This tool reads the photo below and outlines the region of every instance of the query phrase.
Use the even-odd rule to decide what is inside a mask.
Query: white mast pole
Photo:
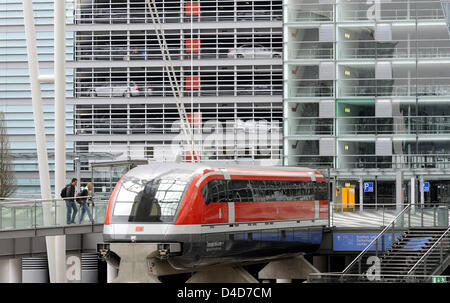
[[[48,162],[48,156],[46,146],[45,128],[44,121],[40,83],[39,68],[36,43],[36,35],[34,23],[34,15],[33,11],[32,0],[23,0],[24,24],[27,48],[29,75],[30,73],[30,82],[32,98],[32,104],[35,127],[35,131],[37,154],[39,170],[41,197],[46,200],[51,200],[51,195],[50,176]],[[57,255],[55,249],[55,237],[47,236],[46,241],[48,262],[51,282],[64,282],[60,278],[61,275],[57,275],[56,272],[65,270],[65,259],[62,268],[56,264]],[[44,226],[51,226],[54,222],[52,219],[50,211],[52,205],[48,203],[43,203],[43,212]],[[54,2],[60,2],[58,0]]]
[[[55,192],[55,199],[59,199],[59,192],[65,186],[66,180],[66,169],[65,130],[66,132],[65,123],[66,83],[65,62],[66,58],[65,47],[65,34],[66,36],[65,24],[66,0],[54,0],[54,79],[55,102],[54,106],[55,132],[55,172],[54,176]],[[55,236],[55,275],[55,282],[66,282],[65,267],[66,251],[66,238],[64,234],[63,236]],[[66,207],[64,201],[58,201],[56,216],[59,225],[64,225],[65,219],[65,213]]]

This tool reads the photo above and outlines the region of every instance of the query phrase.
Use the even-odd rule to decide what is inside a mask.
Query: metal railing
[[[339,57],[341,59],[348,59],[352,58],[356,59],[395,58],[415,58],[417,57],[421,59],[434,58],[446,58],[450,57],[450,48],[445,44],[443,40],[429,39],[414,40],[396,40],[392,42],[378,42],[374,40],[357,40],[346,42],[339,42],[338,45],[340,46],[341,50]],[[402,43],[414,45],[412,46],[397,46]],[[368,44],[366,46],[360,44]],[[420,43],[420,46],[415,44]]]
[[[348,282],[342,278],[342,273],[335,272],[337,273],[310,273],[307,279],[308,283],[341,283]],[[405,279],[404,275],[381,274],[377,275],[374,275],[373,283],[388,283],[392,280],[398,281]],[[408,280],[404,281],[414,283],[420,282],[424,283],[435,283],[432,278],[438,277],[431,275],[410,275]],[[351,278],[352,282],[362,281],[366,278],[366,274],[346,274],[347,277]],[[441,283],[450,283],[450,276],[440,275],[439,276]]]
[[[395,116],[387,118],[379,117],[341,117],[331,118],[309,117],[293,117],[284,120],[289,123],[289,134],[292,135],[332,135],[336,133],[343,135],[352,134],[350,135],[369,134],[375,135],[382,134],[425,134],[450,133],[450,116]]]
[[[66,204],[61,204],[67,200],[74,200],[74,198],[61,198],[48,200],[42,199],[0,199],[0,231],[6,230],[25,229],[30,229],[66,225],[65,221],[67,210]],[[90,203],[90,210],[93,217],[94,223],[103,223],[108,201],[107,199],[98,199],[98,197],[94,197],[94,206]],[[90,222],[87,214],[85,214],[82,224],[94,224]],[[76,222],[78,222],[81,211],[79,204],[75,202],[78,210],[77,213]],[[48,222],[50,223],[45,224],[44,219],[44,211],[47,211],[49,217]],[[58,222],[58,218],[61,214],[62,211],[64,215],[64,223],[62,224]],[[76,198],[89,198],[89,196]]]
[[[366,247],[342,272],[340,278],[344,280],[356,271],[362,278],[363,271],[363,258],[375,255],[377,258],[380,253],[384,253],[404,232],[411,228],[438,227],[444,227],[448,228],[449,206],[448,204],[433,203],[433,205],[409,204],[398,213],[395,217]],[[386,243],[389,238],[391,243]],[[384,236],[389,234],[389,237]]]
[[[190,48],[187,44],[191,36],[183,36],[171,37],[168,35],[167,39],[178,39],[178,43],[168,43],[169,50],[172,60],[195,59],[193,60],[202,59],[261,59],[265,60],[272,59],[279,59],[281,63],[282,53],[281,46],[277,46],[273,39],[278,37],[265,37],[259,38],[266,40],[261,44],[268,45],[274,45],[270,47],[258,47],[258,42],[234,45],[218,47],[217,42],[209,42],[201,37],[197,38],[197,46]],[[92,45],[92,41],[95,37],[93,34],[88,41],[76,46],[75,56],[75,60],[80,61],[126,61],[163,60],[162,55],[159,49],[155,44],[147,45],[113,46],[119,41],[115,40],[107,41],[105,45],[98,45],[101,43],[96,39],[96,45]],[[237,39],[245,39],[238,36]],[[245,45],[250,45],[254,46],[253,48]],[[154,36],[148,35],[149,39]],[[121,36],[126,38],[126,35]],[[158,62],[153,63],[158,64]]]
[[[288,22],[313,22],[348,21],[352,22],[372,20],[376,19],[381,21],[414,20],[418,19],[429,20],[439,20],[445,18],[440,0],[416,1],[403,1],[393,0],[388,3],[374,3],[371,5],[365,1],[359,1],[334,3],[331,1],[328,3],[289,3],[285,11],[288,16]]]
[[[439,265],[443,265],[445,258],[448,258],[450,251],[450,226],[436,241],[429,249],[414,265],[407,273],[408,277],[414,276],[417,271],[423,270],[423,272],[426,276],[428,270],[432,271],[436,269],[432,267],[428,266],[431,258],[435,257],[433,254],[439,253],[439,260],[438,258]],[[434,260],[434,266],[437,260]]]
[[[367,227],[378,227],[385,226],[393,220],[397,213],[396,209],[398,204],[392,203],[362,203],[364,204],[356,203],[348,204],[342,203],[330,202],[329,205],[330,227],[337,226],[342,227],[346,226],[349,227],[365,225]],[[356,217],[360,215],[370,216],[370,222],[363,216],[364,223],[360,222]]]
[[[450,169],[450,154],[444,153],[438,153],[402,154],[386,156],[382,156],[363,154],[350,154],[334,156],[321,156],[318,154],[313,155],[309,154],[299,154],[294,152],[286,156],[284,156],[290,160],[290,165],[322,167],[329,167],[338,170],[383,169],[391,170],[396,169]],[[306,143],[311,141],[305,140]]]
[[[201,1],[189,2],[178,1],[178,3],[163,0],[157,2],[158,16],[162,23],[180,23],[192,21],[197,22],[222,22],[253,21],[282,21],[282,7],[280,1],[270,1],[270,4],[256,2],[252,4],[240,5],[236,3],[217,3],[221,1]],[[106,1],[102,3],[78,3],[75,12],[75,23],[88,24],[94,23],[107,24],[142,23],[151,23],[152,19],[148,8],[145,7],[145,0],[133,2],[125,1],[116,2],[112,1]]]

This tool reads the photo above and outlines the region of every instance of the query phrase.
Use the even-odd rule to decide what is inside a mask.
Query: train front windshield
[[[190,174],[176,173],[171,173],[148,180],[144,180],[131,176],[124,178],[120,187],[115,203],[113,217],[120,217],[119,221],[136,222],[174,222],[177,209],[181,201],[187,185],[189,181]]]

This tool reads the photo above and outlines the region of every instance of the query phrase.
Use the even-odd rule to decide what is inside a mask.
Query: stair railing
[[[426,262],[428,258],[435,249],[439,249],[440,263],[441,265],[444,260],[444,246],[448,246],[445,248],[450,251],[450,243],[445,241],[446,239],[447,241],[450,234],[450,226],[436,241],[418,261],[414,264],[412,268],[408,271],[407,276],[412,276],[421,264],[421,263],[425,263],[425,270],[424,275],[426,275],[426,266]]]
[[[385,251],[384,235],[390,230],[392,234],[392,243],[394,243],[395,239],[396,224],[397,220],[400,224],[400,227],[404,227],[404,214],[408,212],[408,228],[410,224],[410,214],[411,204],[409,204],[401,210],[397,216],[393,219],[391,223],[384,228],[366,247],[342,272],[342,278],[346,274],[348,274],[355,264],[358,264],[358,273],[361,274],[362,263],[362,259],[364,255],[368,252],[371,247],[375,244],[375,255],[378,256],[378,250],[380,241],[381,243],[381,251]]]

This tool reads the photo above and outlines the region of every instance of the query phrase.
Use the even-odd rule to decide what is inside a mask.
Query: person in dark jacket
[[[77,213],[77,207],[74,199],[75,197],[75,187],[77,184],[77,178],[73,178],[70,184],[66,185],[65,189],[66,191],[65,200],[67,208],[67,224],[71,224],[75,223],[75,217]]]
[[[80,210],[81,212],[79,220],[80,225],[82,221],[86,212],[87,212],[90,222],[93,223],[93,218],[89,208],[89,204],[91,201],[93,205],[92,194],[92,183],[88,183],[84,189],[79,193],[78,197],[81,197],[77,199],[77,200],[80,205]]]

